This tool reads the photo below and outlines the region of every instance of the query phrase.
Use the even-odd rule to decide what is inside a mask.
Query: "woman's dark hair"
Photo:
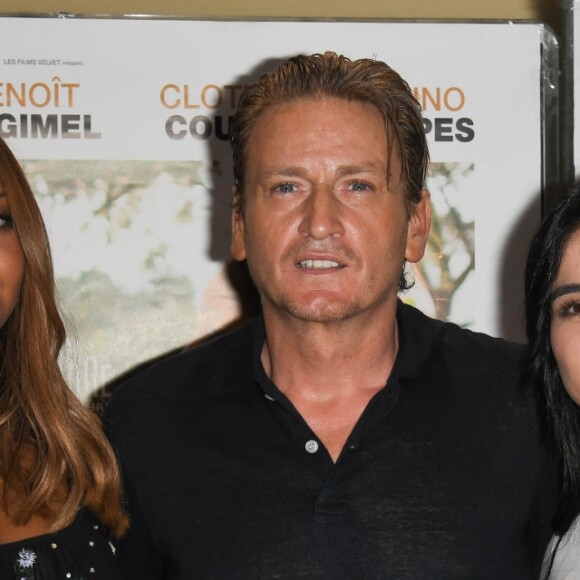
[[[551,295],[554,282],[558,274],[566,245],[571,235],[580,228],[580,182],[571,187],[563,198],[546,218],[533,239],[528,258],[525,277],[525,299],[526,331],[530,347],[530,375],[538,397],[540,417],[545,432],[555,448],[558,458],[562,487],[556,525],[558,533],[564,534],[580,511],[580,410],[565,390],[552,349],[550,334],[551,324]]]

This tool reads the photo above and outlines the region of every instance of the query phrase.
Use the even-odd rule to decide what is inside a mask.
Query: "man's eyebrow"
[[[374,173],[379,173],[383,175],[387,174],[386,168],[381,167],[371,164],[366,164],[364,165],[347,165],[339,166],[337,170],[338,175],[343,176]]]
[[[567,284],[560,286],[553,291],[550,296],[550,303],[551,303],[561,296],[568,294],[580,292],[580,284]]]
[[[272,167],[260,171],[259,176],[260,178],[264,179],[281,176],[284,177],[304,177],[307,173],[305,169],[300,167]]]

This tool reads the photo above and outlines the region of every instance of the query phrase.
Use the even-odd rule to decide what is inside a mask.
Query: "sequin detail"
[[[26,549],[21,549],[15,562],[15,569],[20,572],[25,572],[29,571],[33,567],[37,557],[34,551]]]

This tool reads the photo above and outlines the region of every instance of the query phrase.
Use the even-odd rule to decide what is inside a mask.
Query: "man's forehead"
[[[357,121],[366,125],[366,130],[369,130],[368,123],[371,118],[372,129],[381,127],[381,133],[388,138],[389,134],[383,113],[374,104],[357,100],[352,100],[334,97],[315,98],[311,97],[301,97],[267,106],[255,117],[250,129],[250,135],[260,132],[271,133],[273,125],[287,123],[285,129],[289,134],[295,129],[304,130],[316,126],[323,132],[337,128],[341,130],[358,128]],[[248,142],[251,147],[252,138]],[[348,123],[344,121],[348,118]]]
[[[387,122],[384,115],[375,104],[365,101],[335,97],[321,97],[305,96],[273,104],[267,107],[257,115],[249,129],[248,148],[252,148],[253,138],[259,132],[272,133],[273,125],[286,122],[285,130],[290,134],[296,130],[304,131],[316,124],[321,115],[326,121],[328,125],[319,127],[321,131],[332,130],[342,125],[342,130],[346,128],[343,122],[345,118],[353,119],[350,123],[350,127],[358,128],[357,117],[364,124],[363,118],[368,119],[373,118],[372,124],[374,128],[381,127],[381,138],[385,137],[390,151],[393,136],[388,129]],[[311,123],[297,123],[305,117],[311,117]],[[360,138],[365,138],[362,128]],[[283,140],[283,135],[275,135]],[[368,123],[365,128],[368,132]]]

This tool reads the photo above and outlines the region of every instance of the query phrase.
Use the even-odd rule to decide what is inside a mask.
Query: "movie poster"
[[[423,109],[432,160],[427,184],[434,208],[434,223],[425,259],[411,271],[416,286],[402,298],[433,316],[498,336],[522,340],[523,266],[529,240],[540,219],[540,202],[545,173],[542,148],[556,94],[552,89],[554,38],[539,24],[483,23],[196,21],[143,19],[27,18],[0,18],[0,132],[22,162],[42,210],[50,234],[61,305],[70,333],[61,365],[83,399],[147,362],[202,340],[254,313],[260,305],[243,267],[231,262],[229,254],[232,175],[227,137],[229,121],[244,86],[292,54],[333,50],[355,59],[364,57],[385,60],[408,81]]]

